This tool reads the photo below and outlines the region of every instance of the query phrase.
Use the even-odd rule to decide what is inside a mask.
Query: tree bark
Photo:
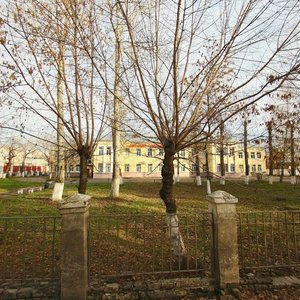
[[[175,146],[172,140],[167,140],[164,144],[164,157],[162,171],[162,187],[160,191],[160,197],[164,202],[166,209],[166,213],[167,223],[169,230],[169,235],[171,240],[171,244],[174,255],[176,255],[178,259],[180,264],[182,263],[186,254],[186,250],[184,244],[180,231],[179,226],[176,203],[173,193],[173,187],[174,179],[173,181],[174,172],[174,168]]]
[[[79,180],[78,193],[84,194],[86,193],[88,178],[88,173],[87,171],[88,159],[92,158],[88,150],[84,147],[83,147],[78,151],[80,158],[80,176]]]
[[[224,125],[223,121],[221,121],[220,130],[220,170],[221,176],[220,183],[221,185],[225,185],[225,170],[224,153]]]
[[[269,157],[269,184],[273,184],[273,172],[274,166],[273,149],[273,126],[272,121],[269,121],[267,125],[268,129],[268,139]]]
[[[199,152],[197,152],[196,157],[196,184],[197,186],[201,186],[202,184],[201,180],[200,165]]]
[[[248,122],[249,121],[245,120],[243,126],[244,124],[244,153],[245,171],[245,184],[249,185],[249,170],[248,153],[248,147],[247,143],[248,133],[247,128]]]

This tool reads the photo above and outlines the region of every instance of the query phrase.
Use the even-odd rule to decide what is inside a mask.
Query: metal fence
[[[89,258],[90,276],[94,278],[98,278],[109,275],[144,275],[172,273],[177,275],[181,273],[188,277],[201,272],[210,270],[211,215],[208,213],[202,213],[195,215],[179,215],[179,222],[180,230],[188,254],[181,261],[174,255],[170,245],[169,230],[167,226],[165,215],[99,215],[90,217]]]
[[[292,266],[300,265],[300,211],[279,211],[273,212],[270,211],[266,212],[258,212],[238,213],[239,257],[240,269],[245,270],[259,268],[270,268]]]
[[[59,263],[60,255],[60,239],[61,217],[0,217],[0,278],[3,279],[58,278],[60,273],[60,267]]]
[[[210,213],[203,212],[193,215],[179,215],[179,226],[187,252],[185,259],[180,260],[173,254],[165,215],[142,214],[130,215],[91,215],[89,229],[89,273],[91,278],[99,278],[111,275],[144,275],[173,273],[177,276],[192,276],[202,274],[202,276],[210,276],[211,262],[211,242],[212,222]],[[60,274],[60,243],[61,217],[0,217],[0,279],[47,278],[58,278]],[[267,212],[256,212],[238,213],[238,234],[239,262],[241,271],[251,269],[300,266],[300,211],[269,211]]]

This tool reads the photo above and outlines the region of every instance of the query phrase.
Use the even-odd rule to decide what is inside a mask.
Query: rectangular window
[[[163,156],[164,154],[164,150],[160,148],[159,151],[159,156]]]
[[[103,155],[104,154],[104,150],[103,147],[99,147],[98,155],[99,153],[99,155]]]
[[[153,169],[153,165],[152,164],[148,164],[148,173],[152,173]]]
[[[126,148],[125,150],[125,154],[128,158],[130,154],[130,149],[128,148]]]
[[[243,152],[239,152],[238,155],[239,158],[243,158]]]
[[[75,171],[78,172],[80,172],[80,165],[76,165]]]
[[[251,152],[251,158],[255,158],[255,153],[253,152]]]
[[[136,172],[141,172],[141,164],[137,164],[136,167]]]
[[[152,157],[153,153],[153,152],[152,148],[148,148],[148,157]]]
[[[228,155],[228,148],[226,147],[224,147],[224,155]]]
[[[228,164],[225,164],[225,172],[228,173]]]
[[[106,155],[111,155],[111,148],[109,145],[106,149]]]
[[[230,164],[230,172],[235,172],[235,164]]]
[[[130,165],[129,164],[125,164],[125,172],[130,172]]]
[[[197,168],[197,165],[196,164],[192,164],[192,172],[196,172]]]
[[[260,165],[258,165],[258,172],[262,172],[262,166]]]
[[[180,153],[180,157],[185,157],[185,150],[181,150]]]
[[[234,146],[233,148],[232,146],[230,149],[230,156],[234,156],[235,150]]]
[[[253,171],[251,172],[256,172],[256,165],[252,165],[251,170]]]
[[[181,166],[181,172],[185,172],[186,170],[186,166],[187,165],[183,164]]]
[[[98,171],[99,173],[103,173],[104,169],[103,168],[103,163],[98,163]]]
[[[256,157],[260,159],[261,158],[261,154],[262,153],[258,152],[256,153]]]
[[[221,171],[221,165],[219,164],[217,164],[217,172],[220,173]]]
[[[139,149],[136,149],[136,154],[137,156],[141,156],[141,149],[137,148]]]
[[[106,164],[106,169],[105,167],[106,173],[111,173],[111,164]]]

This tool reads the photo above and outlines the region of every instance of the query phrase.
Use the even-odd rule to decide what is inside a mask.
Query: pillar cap
[[[209,202],[216,203],[227,203],[229,204],[238,203],[238,198],[237,198],[230,194],[224,191],[216,191],[206,197]]]
[[[89,201],[91,197],[92,196],[77,193],[65,199],[61,202],[60,209],[79,208],[81,208],[89,206]]]

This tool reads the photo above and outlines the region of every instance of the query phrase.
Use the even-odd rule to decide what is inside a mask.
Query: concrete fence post
[[[87,291],[88,283],[88,228],[89,206],[89,202],[90,196],[81,194],[76,194],[64,200],[60,207],[60,211],[62,218],[62,223],[61,258],[61,300],[85,300]]]
[[[237,225],[236,204],[239,200],[237,198],[223,191],[217,191],[207,196],[207,199],[209,203],[209,212],[211,212],[213,221],[212,228],[212,271],[217,288],[225,289],[239,284],[239,267],[238,254],[237,231]]]

